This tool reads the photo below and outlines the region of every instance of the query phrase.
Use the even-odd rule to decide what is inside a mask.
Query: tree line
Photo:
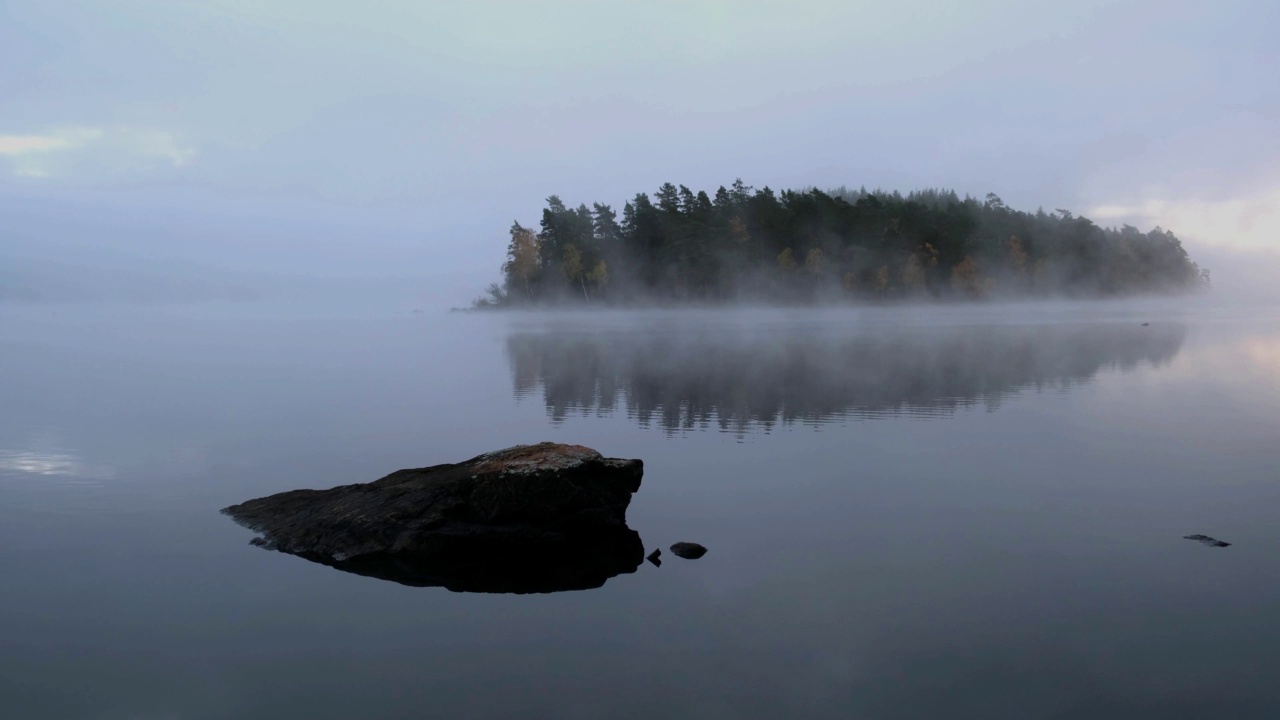
[[[557,195],[549,197],[537,229],[513,222],[501,284],[493,284],[477,306],[511,306],[562,303],[709,302],[803,302],[1042,295],[1097,296],[1180,291],[1208,284],[1209,274],[1190,259],[1178,238],[1159,227],[1145,233],[1132,226],[1105,228],[1066,210],[1026,212],[1011,209],[993,193],[982,201],[947,190],[926,189],[906,194],[843,188],[831,191],[755,189],[738,180],[710,195],[666,182],[651,196],[641,192],[623,206],[621,216],[607,203],[569,207]]]

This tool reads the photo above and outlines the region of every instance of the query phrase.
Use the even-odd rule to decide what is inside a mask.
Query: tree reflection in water
[[[981,403],[990,410],[1027,389],[1063,391],[1090,381],[1103,369],[1130,371],[1145,364],[1157,366],[1169,363],[1183,347],[1185,327],[1174,324],[1104,324],[1002,325],[969,327],[857,328],[804,328],[766,332],[649,326],[632,330],[527,332],[511,335],[506,342],[517,399],[532,396],[541,388],[549,417],[556,423],[573,414],[606,416],[621,410],[645,428],[656,425],[669,433],[713,429],[742,435],[796,422],[810,424],[894,415],[940,418]]]

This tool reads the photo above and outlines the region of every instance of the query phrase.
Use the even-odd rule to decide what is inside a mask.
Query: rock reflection
[[[1175,324],[1142,325],[1125,323],[932,328],[812,328],[768,333],[671,331],[667,329],[633,331],[524,333],[510,336],[506,344],[517,398],[532,396],[540,387],[549,416],[557,423],[572,414],[611,415],[620,410],[643,426],[657,425],[669,433],[711,429],[742,434],[770,430],[779,424],[826,422],[893,415],[940,417],[979,403],[994,411],[1004,399],[1028,388],[1064,390],[1088,382],[1107,367],[1128,371],[1145,364],[1166,365],[1182,348],[1186,328]]]
[[[306,553],[298,556],[342,571],[416,587],[442,587],[455,592],[532,594],[600,588],[610,578],[635,571],[644,560],[644,545],[638,533],[625,527],[568,535],[544,542],[510,541],[499,536],[459,538],[455,543],[441,545],[428,553],[375,555],[346,560]]]

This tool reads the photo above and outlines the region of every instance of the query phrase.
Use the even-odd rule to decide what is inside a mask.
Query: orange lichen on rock
[[[578,466],[588,461],[601,459],[601,455],[596,451],[580,445],[571,445],[549,442],[545,442],[534,445],[520,445],[480,456],[480,461],[473,470],[479,474],[487,473],[526,474],[569,469]]]

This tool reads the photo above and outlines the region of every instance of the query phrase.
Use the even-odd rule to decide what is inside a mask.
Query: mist
[[[347,214],[331,223],[281,218],[268,212],[238,217],[180,209],[152,219],[134,211],[118,212],[100,204],[65,207],[17,202],[7,207],[5,242],[0,243],[0,302],[43,303],[156,303],[302,301],[318,302],[338,299],[395,312],[417,309],[432,312],[468,305],[496,278],[503,240],[469,227],[455,228],[456,235],[484,236],[471,257],[442,267],[433,242],[411,226],[387,227],[381,218],[371,218],[368,226]],[[1212,287],[1188,301],[1192,307],[1206,301],[1239,305],[1269,306],[1280,302],[1280,254],[1264,248],[1236,247],[1186,240],[1187,253],[1212,274]]]
[[[1276,467],[1280,467],[1280,93],[1280,4],[1270,0],[975,0],[961,4],[727,0],[340,3],[329,0],[88,0],[68,4],[0,0],[0,709],[17,718],[255,718],[529,717],[533,718],[1280,717],[1280,640]],[[312,498],[325,489],[369,495],[368,512],[335,503],[327,528],[300,512],[296,547],[252,536],[220,511],[262,497]],[[453,467],[451,498],[431,490],[387,512],[385,478],[434,477]],[[532,471],[459,471],[478,457],[520,458]],[[594,469],[626,470],[603,502]],[[441,552],[434,566],[408,556],[409,547]],[[352,541],[312,552],[335,528]],[[607,517],[617,533],[574,533]]]
[[[1244,307],[1252,306],[1271,307],[1280,302],[1280,285],[1275,280],[1280,277],[1280,250],[1260,247],[1238,247],[1190,242],[1188,248],[1213,275],[1211,290],[1206,295],[1213,302]]]

